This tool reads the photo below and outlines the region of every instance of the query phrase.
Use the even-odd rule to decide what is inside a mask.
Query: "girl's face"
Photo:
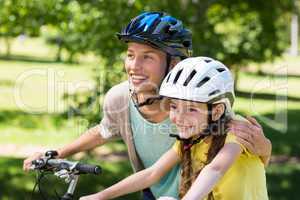
[[[188,101],[174,99],[170,99],[170,119],[176,126],[179,132],[179,136],[182,138],[186,139],[191,137],[200,133],[205,129],[207,128],[208,124],[208,110],[207,105],[203,103],[199,103]]]
[[[129,79],[133,86],[135,90],[140,92],[151,91],[156,91],[162,80],[166,69],[166,53],[163,52],[148,45],[132,42],[128,43],[128,47],[125,62],[125,68],[127,72]]]

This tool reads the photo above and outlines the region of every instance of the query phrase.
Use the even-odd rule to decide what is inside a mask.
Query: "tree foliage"
[[[286,47],[282,42],[282,32],[287,32],[287,21],[290,13],[295,10],[297,4],[293,0],[269,1],[247,0],[162,0],[113,0],[109,1],[101,0],[50,0],[46,1],[32,0],[0,0],[0,36],[14,37],[23,34],[37,36],[41,27],[45,25],[51,25],[55,30],[55,34],[51,36],[56,38],[56,42],[72,54],[91,51],[108,60],[110,64],[117,60],[124,47],[115,37],[115,33],[128,23],[130,19],[143,11],[158,10],[167,12],[183,21],[185,25],[193,31],[194,49],[195,55],[205,55],[215,57],[229,64],[242,64],[249,61],[263,62],[281,54]]]

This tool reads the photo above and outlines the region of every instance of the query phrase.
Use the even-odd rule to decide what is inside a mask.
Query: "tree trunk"
[[[70,52],[69,55],[68,62],[70,63],[74,63],[74,57],[75,53],[74,52]]]
[[[257,69],[257,74],[261,76],[265,74],[264,73],[262,69],[262,66],[259,62]]]
[[[8,59],[11,55],[11,38],[8,36],[4,38],[6,46],[6,56]]]
[[[57,52],[56,57],[56,62],[61,62],[62,58],[61,60],[62,45],[60,44],[59,43]]]
[[[291,26],[291,40],[290,55],[295,56],[299,55],[298,54],[298,16],[295,14],[292,15]]]
[[[237,93],[238,89],[238,85],[239,73],[240,66],[234,65],[233,69],[234,77],[234,89]]]

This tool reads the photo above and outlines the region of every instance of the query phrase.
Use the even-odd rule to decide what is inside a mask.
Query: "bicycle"
[[[60,178],[64,179],[66,183],[69,183],[67,191],[63,196],[57,196],[58,200],[73,200],[74,196],[75,189],[78,182],[79,176],[82,174],[90,174],[99,175],[102,171],[100,166],[87,164],[61,159],[54,158],[59,154],[55,151],[47,151],[44,157],[33,161],[32,162],[31,170],[34,170],[38,172],[38,176],[37,177],[36,182],[33,188],[32,195],[33,195],[37,186],[39,191],[43,199],[48,199],[44,195],[41,190],[41,185],[40,183],[43,178],[47,172],[53,173]]]

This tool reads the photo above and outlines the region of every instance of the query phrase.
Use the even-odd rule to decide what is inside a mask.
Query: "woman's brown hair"
[[[181,153],[182,157],[181,170],[181,179],[179,193],[179,197],[182,199],[204,167],[206,165],[210,163],[224,145],[224,144],[226,137],[226,131],[225,129],[226,123],[230,120],[224,116],[226,115],[224,113],[220,118],[220,119],[210,125],[210,134],[206,137],[212,137],[206,160],[200,168],[194,171],[192,167],[191,153],[191,149],[190,148],[186,149],[184,149],[184,144],[182,141],[181,146]],[[208,196],[208,200],[213,200],[213,194],[211,191]]]

